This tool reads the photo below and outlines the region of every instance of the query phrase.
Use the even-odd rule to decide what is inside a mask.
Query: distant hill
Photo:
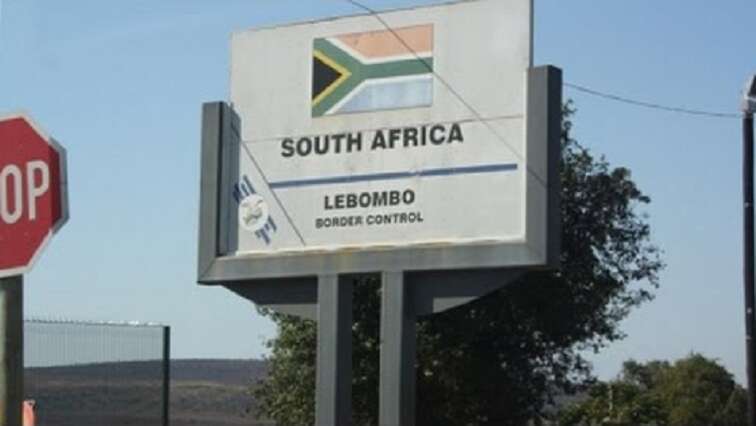
[[[175,360],[171,362],[172,376],[173,379],[179,381],[208,381],[232,385],[249,386],[252,382],[262,378],[267,374],[267,362],[259,360]]]
[[[126,362],[43,368],[28,368],[25,372],[27,397],[37,400],[39,423],[48,426],[114,426],[137,425],[143,426],[160,425],[162,368],[159,361],[145,362]],[[254,402],[249,393],[249,386],[265,375],[267,370],[266,362],[257,360],[172,360],[171,365],[171,426],[199,425],[208,426],[255,425],[266,425],[271,424],[254,418]]]

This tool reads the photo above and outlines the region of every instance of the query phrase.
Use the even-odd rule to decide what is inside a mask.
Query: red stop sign
[[[52,236],[67,220],[67,200],[65,166],[65,150],[27,116],[22,114],[0,117],[0,277],[22,274],[31,268],[34,262]]]

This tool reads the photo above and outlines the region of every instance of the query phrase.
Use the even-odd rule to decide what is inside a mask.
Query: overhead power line
[[[715,118],[740,118],[741,114],[691,109],[682,107],[665,105],[657,103],[637,100],[609,93],[603,92],[565,81],[564,86],[586,94],[618,102],[646,108],[676,113],[699,116],[703,116]]]

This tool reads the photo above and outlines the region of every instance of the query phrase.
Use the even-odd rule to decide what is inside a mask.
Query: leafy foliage
[[[269,372],[266,380],[261,381],[259,386],[252,391],[258,404],[258,413],[264,417],[276,420],[279,426],[293,426],[310,425],[314,423],[315,402],[314,398],[316,354],[315,350],[316,338],[316,324],[312,321],[290,318],[267,310],[262,313],[269,314],[278,325],[278,337],[268,344],[272,350],[269,360]]]
[[[620,378],[609,383],[598,383],[591,388],[587,400],[567,408],[560,414],[560,424],[567,426],[600,424],[615,425],[627,424],[632,425],[653,424],[663,426],[743,426],[747,425],[746,412],[747,401],[744,389],[735,383],[730,373],[716,362],[697,354],[693,354],[672,365],[663,361],[653,361],[645,364],[629,361],[625,363]]]
[[[573,425],[614,424],[639,425],[650,424],[660,424],[659,422],[664,416],[661,402],[653,396],[647,394],[642,387],[631,383],[623,382],[614,382],[610,383],[600,383],[592,387],[589,393],[590,398],[581,404],[569,407],[560,414],[560,425],[569,426]]]
[[[658,250],[650,241],[650,229],[645,216],[638,213],[638,208],[650,201],[635,185],[628,169],[611,167],[605,159],[596,157],[570,137],[572,109],[568,103],[565,108],[562,142],[562,218],[563,222],[561,271],[529,273],[492,294],[460,308],[420,320],[418,328],[417,378],[418,382],[417,425],[519,425],[538,415],[556,392],[569,392],[590,377],[589,365],[580,354],[585,349],[599,350],[608,343],[623,337],[617,325],[633,308],[651,299],[662,266]],[[267,312],[279,324],[279,336],[271,342],[271,373],[254,391],[263,414],[285,426],[299,426],[313,423],[315,340],[314,323]],[[355,425],[377,425],[380,288],[375,277],[366,277],[356,282],[354,316],[354,407]]]

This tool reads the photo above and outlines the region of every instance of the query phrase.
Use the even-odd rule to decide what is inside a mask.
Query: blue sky
[[[273,325],[256,315],[253,305],[222,289],[195,286],[200,110],[201,102],[228,98],[229,38],[232,30],[358,12],[344,1],[155,0],[0,0],[0,111],[27,109],[69,150],[71,219],[26,280],[26,315],[94,320],[137,320],[163,322],[174,326],[174,356],[249,358],[263,355],[263,340],[275,333]],[[612,377],[624,359],[678,358],[694,350],[719,359],[742,381],[744,374],[740,178],[740,120],[694,117],[614,103],[566,89],[565,94],[577,102],[576,138],[615,165],[629,167],[640,187],[654,199],[648,210],[655,240],[665,251],[666,269],[655,301],[633,312],[623,325],[628,338],[593,357],[598,375]],[[735,112],[745,78],[756,71],[753,24],[748,18],[756,15],[756,2],[743,0],[684,0],[616,2],[536,0],[536,63],[562,66],[568,82],[638,99],[716,111]],[[436,2],[364,0],[379,9]]]

